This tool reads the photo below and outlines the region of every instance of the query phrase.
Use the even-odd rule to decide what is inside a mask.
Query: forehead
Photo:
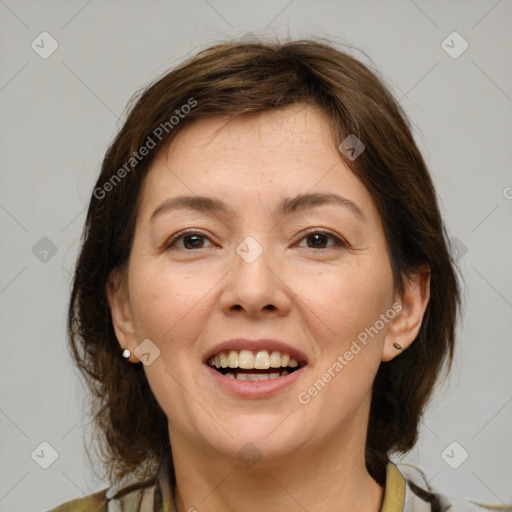
[[[290,197],[313,192],[338,192],[362,207],[370,216],[377,215],[372,199],[365,187],[343,161],[333,137],[329,118],[318,109],[308,105],[296,105],[282,109],[276,109],[229,120],[225,118],[217,117],[195,121],[178,132],[170,145],[159,153],[149,170],[145,180],[140,214],[147,219],[155,205],[160,201],[179,195],[215,196],[241,209],[256,199],[270,212],[274,210],[274,206],[285,197]]]
[[[309,155],[318,157],[322,155],[326,158],[338,157],[332,136],[330,120],[315,107],[303,104],[250,114],[233,119],[217,117],[196,121],[179,132],[171,144],[169,156],[183,161],[191,157],[199,157],[199,153],[208,158],[222,157],[223,161],[251,155],[257,155],[259,161],[268,156],[268,160],[281,156],[289,158],[293,153],[302,159]]]

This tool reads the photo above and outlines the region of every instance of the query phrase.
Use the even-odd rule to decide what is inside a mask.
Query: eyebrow
[[[285,198],[279,202],[274,211],[274,215],[284,216],[311,208],[320,205],[338,205],[349,209],[358,216],[361,220],[366,221],[366,216],[362,209],[355,203],[347,198],[333,193],[308,193],[304,194],[299,194],[292,198]],[[152,212],[150,219],[151,223],[160,215],[171,210],[182,208],[186,208],[201,212],[220,213],[232,216],[235,212],[219,199],[203,196],[178,196],[164,201]]]

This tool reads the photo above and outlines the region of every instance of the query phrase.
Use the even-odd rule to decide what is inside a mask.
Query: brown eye
[[[334,246],[345,246],[345,243],[338,237],[331,233],[324,231],[317,231],[309,233],[301,240],[306,240],[310,242],[308,244],[308,248],[313,248],[326,249],[331,248]],[[334,243],[329,247],[324,246],[328,243],[330,238]]]
[[[170,240],[166,246],[166,249],[176,248],[179,249],[199,249],[204,248],[204,241],[209,239],[204,235],[198,232],[191,231],[179,234],[175,236]],[[183,240],[183,246],[176,246],[176,243],[181,240]]]

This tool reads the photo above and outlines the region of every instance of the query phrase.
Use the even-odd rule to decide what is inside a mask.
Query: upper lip
[[[268,338],[255,340],[239,338],[235,339],[231,339],[220,343],[212,347],[205,355],[204,362],[205,363],[212,357],[221,352],[227,352],[231,350],[249,350],[254,352],[263,350],[272,351],[278,351],[282,353],[288,354],[299,362],[307,362],[307,358],[304,353],[290,345],[282,341]]]

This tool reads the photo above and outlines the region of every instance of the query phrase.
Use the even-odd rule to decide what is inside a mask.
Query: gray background
[[[512,203],[511,143],[512,139],[512,4],[510,0],[429,2],[404,0],[381,2],[286,0],[254,1],[204,0],[153,2],[81,0],[61,2],[0,0],[1,38],[0,104],[2,125],[0,211],[1,233],[0,299],[2,344],[0,421],[1,435],[0,512],[43,510],[107,486],[94,476],[84,455],[90,432],[89,418],[84,415],[84,394],[65,346],[65,318],[71,270],[76,257],[87,203],[105,150],[120,126],[124,107],[134,92],[174,65],[217,40],[256,35],[322,36],[353,44],[367,53],[401,102],[416,127],[416,135],[437,186],[447,226],[464,273],[466,309],[459,331],[460,344],[452,374],[440,387],[422,425],[420,442],[406,460],[423,468],[434,487],[448,493],[498,503],[512,501],[512,402],[512,281],[510,271]],[[451,58],[441,44],[455,30],[470,44],[458,58]],[[60,46],[49,58],[43,58],[30,47],[33,40],[47,51],[50,41],[37,36],[47,30]],[[49,442],[59,456],[46,470],[39,466],[50,462],[51,450],[40,443]],[[451,38],[444,44],[459,52],[462,41]]]

